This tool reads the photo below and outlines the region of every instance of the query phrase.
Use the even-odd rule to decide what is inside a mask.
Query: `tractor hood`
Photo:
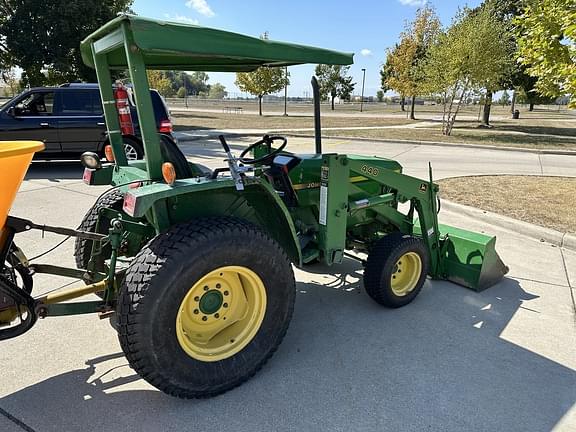
[[[125,44],[133,50],[140,50],[147,68],[152,69],[203,71],[244,72],[252,71],[262,66],[276,67],[310,63],[317,64],[349,65],[353,63],[353,54],[294,44],[261,39],[227,31],[179,23],[157,20],[124,14],[109,22],[87,37],[81,43],[82,58],[86,65],[94,68],[94,54],[106,54],[108,66],[113,69],[127,69],[127,62],[125,51]]]

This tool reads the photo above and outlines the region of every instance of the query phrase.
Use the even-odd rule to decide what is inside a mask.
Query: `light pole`
[[[288,70],[286,65],[285,70],[285,81],[284,108],[284,116],[287,116],[287,95],[288,77]]]
[[[361,103],[360,112],[363,112],[363,107],[364,91],[365,79],[365,75],[366,69],[364,68],[362,68],[363,76],[362,84],[361,99]]]

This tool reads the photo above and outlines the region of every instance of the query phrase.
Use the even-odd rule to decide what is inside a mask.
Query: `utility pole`
[[[364,91],[365,79],[365,75],[366,69],[364,68],[362,68],[363,75],[362,86],[361,97],[361,101],[360,112],[363,112]]]

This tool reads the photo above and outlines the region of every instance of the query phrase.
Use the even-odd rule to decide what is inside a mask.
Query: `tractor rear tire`
[[[223,393],[241,384],[253,376],[273,354],[286,334],[293,312],[295,297],[295,283],[291,263],[280,245],[259,228],[245,221],[228,217],[216,217],[199,219],[172,227],[149,242],[131,263],[119,293],[117,313],[120,344],[132,368],[145,380],[167,394],[182,398],[207,398]]]
[[[87,212],[77,230],[92,232],[96,232],[99,213],[102,208],[110,208],[121,213],[123,205],[123,193],[118,190],[114,190],[109,193],[99,198],[88,212]],[[74,255],[77,268],[86,270],[91,256],[93,241],[80,238],[76,238],[75,242]],[[102,253],[95,258],[95,271],[105,271],[105,258],[110,256],[111,251],[110,246],[107,245],[102,248]],[[110,221],[103,216],[97,233],[103,234],[107,234]]]
[[[398,233],[393,233],[384,237],[377,242],[369,253],[364,272],[364,286],[367,293],[374,301],[386,307],[395,308],[401,307],[413,301],[420,292],[425,281],[429,267],[429,256],[428,251],[421,239]]]

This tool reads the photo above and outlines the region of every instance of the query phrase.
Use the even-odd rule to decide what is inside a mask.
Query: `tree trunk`
[[[511,103],[511,108],[510,112],[513,113],[514,113],[515,109],[516,95],[516,90],[513,90],[512,98]]]
[[[262,116],[262,100],[263,96],[259,95],[258,97],[259,101],[259,115]]]
[[[331,110],[334,111],[335,109],[335,105],[334,100],[335,102],[335,96],[331,96]]]
[[[406,97],[402,96],[400,101],[401,107],[401,109],[404,113],[405,109],[405,98]]]
[[[410,118],[412,120],[416,120],[415,117],[415,100],[416,96],[412,96],[411,101]]]
[[[485,97],[485,103],[483,113],[482,121],[482,125],[487,126],[491,125],[490,124],[490,116],[493,93],[491,91],[487,91]]]
[[[529,110],[530,112],[534,111],[534,105],[535,105],[534,103],[530,103],[529,106]]]

